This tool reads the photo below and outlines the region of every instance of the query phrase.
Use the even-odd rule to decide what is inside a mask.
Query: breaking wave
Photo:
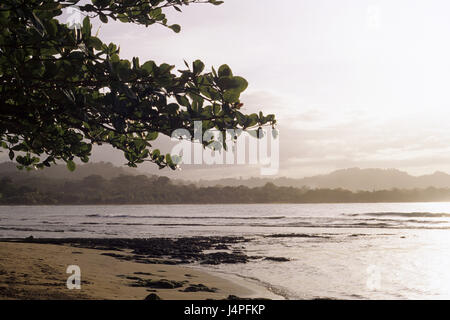
[[[190,216],[172,216],[150,215],[111,215],[103,214],[105,215],[99,214],[89,214],[85,217],[98,218],[134,218],[157,219],[214,219],[247,220],[255,219],[270,220],[275,220],[287,218],[284,216],[198,216],[194,215]]]
[[[369,213],[349,214],[346,215],[350,216],[377,216],[375,217],[383,216],[404,217],[412,217],[437,218],[450,217],[450,213],[442,213],[420,212],[375,212],[373,213]]]

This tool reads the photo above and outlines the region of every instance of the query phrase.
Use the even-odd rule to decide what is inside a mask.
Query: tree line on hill
[[[450,201],[450,188],[397,189],[356,192],[342,189],[312,189],[305,187],[300,188],[277,186],[272,183],[268,183],[263,186],[250,188],[245,186],[222,186],[200,187],[193,184],[185,184],[175,183],[167,177],[160,176],[130,175],[122,175],[108,179],[98,175],[91,175],[79,180],[56,179],[37,177],[30,177],[16,181],[11,176],[3,176],[0,180],[0,205],[75,205],[112,204],[203,204],[226,203],[315,203],[386,202],[409,202]]]

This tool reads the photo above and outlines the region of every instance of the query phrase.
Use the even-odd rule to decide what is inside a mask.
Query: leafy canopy
[[[111,20],[148,26],[158,24],[171,28],[175,32],[180,32],[180,26],[176,24],[169,25],[164,12],[170,8],[181,12],[181,7],[196,3],[219,4],[223,1],[207,0],[94,0],[88,3],[77,0],[2,0],[0,4],[0,144],[18,164],[20,168],[42,168],[60,160],[65,161],[70,171],[75,169],[74,158],[88,163],[93,144],[108,144],[123,151],[128,165],[134,167],[146,160],[155,163],[161,168],[168,166],[173,169],[177,166],[169,155],[162,155],[159,150],[152,148],[151,143],[159,134],[170,135],[174,129],[183,128],[189,130],[193,137],[194,121],[202,121],[203,131],[214,128],[220,130],[257,128],[264,125],[274,125],[276,121],[274,115],[253,114],[245,115],[239,111],[242,105],[239,99],[248,84],[244,77],[234,76],[227,64],[206,73],[204,63],[197,59],[184,70],[174,70],[174,66],[165,63],[158,65],[153,61],[140,62],[137,56],[130,61],[119,57],[119,49],[114,43],[106,44],[92,33],[90,19],[97,16],[104,24]],[[64,9],[76,4],[84,17],[81,28],[72,29],[58,19]]]

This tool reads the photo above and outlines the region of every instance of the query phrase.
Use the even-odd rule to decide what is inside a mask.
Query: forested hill
[[[76,171],[69,171],[65,165],[54,165],[43,170],[17,170],[17,164],[13,162],[4,162],[0,164],[0,177],[5,177],[7,176],[15,180],[27,179],[31,177],[40,178],[62,179],[71,180],[78,180],[94,174],[102,177],[108,179],[122,175],[135,175],[140,173],[137,169],[126,167],[119,167],[115,166],[111,163],[107,162],[87,163],[87,164],[78,165]]]
[[[241,203],[332,203],[355,202],[404,202],[427,201],[450,201],[450,189],[442,188],[410,189],[398,190],[362,191],[356,192],[340,189],[313,189],[275,186],[272,182],[263,186],[251,188],[244,186],[232,187],[228,186],[200,187],[193,184],[188,185],[184,184],[174,183],[167,177],[136,175],[121,175],[108,179],[98,175],[91,175],[81,179],[59,179],[30,176],[26,178],[22,177],[16,181],[7,176],[0,177],[0,204],[7,205],[15,205],[68,204],[72,205],[89,204],[182,204]]]
[[[376,190],[382,190],[396,188],[400,189],[423,188],[433,187],[440,188],[450,188],[450,175],[446,173],[437,171],[431,174],[416,176],[411,175],[406,172],[395,169],[391,169],[369,168],[365,169],[355,168],[337,170],[327,174],[317,175],[301,178],[284,177],[268,178],[232,179],[210,180],[200,180],[197,184],[204,187],[209,186],[221,185],[234,186],[245,185],[249,187],[259,187],[271,182],[278,186],[288,186],[301,188],[305,186],[311,188],[341,188],[353,191],[365,190],[369,191]]]
[[[242,185],[250,188],[261,187],[269,183],[282,187],[333,189],[340,188],[352,191],[366,190],[364,191],[399,189],[410,189],[417,188],[424,189],[429,187],[442,188],[450,188],[450,175],[442,172],[418,176],[414,176],[396,169],[383,169],[375,168],[369,169],[349,168],[334,171],[330,173],[301,178],[285,177],[256,177],[244,179],[229,178],[216,180],[207,180],[189,181],[178,179],[172,181],[176,184],[194,184],[200,187],[228,186],[237,187]],[[0,177],[9,177],[15,181],[27,180],[31,177],[72,180],[80,180],[92,175],[98,175],[106,179],[111,179],[123,175],[145,175],[154,179],[159,176],[145,173],[142,168],[119,167],[107,162],[90,163],[78,165],[75,171],[69,171],[65,165],[55,165],[43,170],[19,171],[13,162],[0,163]]]

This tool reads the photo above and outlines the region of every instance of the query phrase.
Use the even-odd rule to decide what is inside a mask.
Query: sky
[[[200,58],[208,68],[226,63],[231,67],[234,73],[247,79],[250,87],[240,96],[244,106],[243,111],[249,113],[261,110],[265,113],[274,113],[278,121],[280,152],[279,176],[300,177],[326,173],[339,169],[352,167],[371,168],[396,168],[416,175],[442,171],[450,172],[450,127],[447,123],[450,115],[450,39],[449,1],[388,0],[384,1],[368,0],[227,0],[220,6],[201,4],[184,7],[182,14],[172,10],[167,11],[169,22],[181,24],[183,30],[178,34],[160,26],[145,27],[121,23],[109,23],[100,27],[98,36],[105,42],[113,42],[120,45],[122,58],[139,57],[141,62],[152,59],[159,63],[165,62],[183,68],[183,60],[190,62]],[[222,177],[260,176],[260,168],[250,165],[213,166],[201,165],[185,165],[178,172],[159,171],[152,165],[143,165],[140,170],[191,179],[214,179]],[[93,160],[122,164],[126,162],[121,153],[102,147],[95,149]],[[162,149],[167,148],[167,139],[159,139],[157,143]]]
[[[190,62],[200,58],[208,68],[226,63],[231,67],[234,73],[247,79],[250,85],[241,97],[246,112],[262,111],[275,114],[278,121],[280,145],[280,176],[302,177],[350,167],[398,168],[413,174],[431,173],[438,170],[450,172],[450,128],[447,124],[450,113],[450,43],[448,36],[450,32],[449,3],[444,1],[389,0],[385,1],[345,0],[286,0],[278,1],[256,0],[226,0],[222,6],[192,5],[183,9],[183,13],[168,10],[169,21],[183,26],[179,35],[162,27],[144,27],[121,23],[102,25],[99,36],[104,40],[120,44],[122,57],[140,56],[141,62],[150,59],[160,63],[165,62],[183,68],[183,59]],[[175,176],[194,178],[200,176],[207,178],[259,175],[259,169],[248,165],[221,166],[223,167],[186,165]],[[109,152],[104,151],[94,158],[105,160],[117,159]]]

